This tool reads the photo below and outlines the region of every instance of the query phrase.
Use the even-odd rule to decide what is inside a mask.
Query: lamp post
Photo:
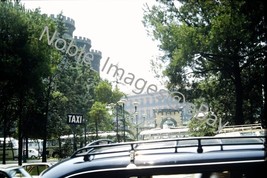
[[[146,114],[142,114],[142,120],[143,118],[142,124],[143,122],[145,126],[146,118]]]
[[[111,112],[112,116],[113,114],[112,110],[114,109],[115,106],[116,112],[116,137],[118,142],[119,142],[119,138],[118,127],[118,106],[119,108],[118,103],[114,104],[115,103],[111,103],[107,106],[111,108]]]
[[[137,107],[139,103],[137,102],[133,102],[134,107],[135,109],[135,113],[134,111],[136,118],[136,138],[138,141],[138,116]]]
[[[118,119],[118,113],[119,115],[118,111],[119,107],[118,109],[119,106],[117,102],[116,104],[116,133],[117,141],[120,142],[119,139],[119,131],[118,126],[119,128],[118,124],[119,126]]]
[[[125,115],[124,113],[126,112],[124,110],[126,99],[120,99],[122,100],[118,101],[118,103],[121,107],[122,114],[123,128],[123,141],[126,142],[126,128]]]

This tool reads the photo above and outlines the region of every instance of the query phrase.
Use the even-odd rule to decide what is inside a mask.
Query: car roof
[[[52,165],[55,163],[51,162],[32,162],[30,163],[23,163],[22,166],[31,165]]]
[[[22,167],[17,164],[1,164],[0,166],[0,170],[3,169],[10,169]]]
[[[19,173],[20,175],[18,176],[26,177],[24,178],[28,177],[28,178],[32,177],[23,167],[15,164],[4,164],[6,165],[1,165],[0,167],[0,171],[1,171],[5,172],[8,176],[13,177],[18,175],[15,175],[15,174]]]
[[[170,167],[181,167],[189,164],[192,165],[216,164],[229,162],[230,163],[244,161],[242,162],[260,161],[258,162],[264,161],[265,157],[264,146],[264,140],[262,139],[249,136],[241,136],[237,137],[205,137],[183,138],[147,141],[143,141],[120,143],[113,143],[102,145],[96,145],[88,146],[76,151],[72,156],[62,161],[57,163],[43,172],[42,177],[64,177],[76,173],[90,171],[92,172],[97,171],[132,168],[136,167],[139,168],[168,165]],[[242,142],[223,142],[227,139],[245,140]],[[256,143],[255,140],[251,141],[251,139],[257,139]]]

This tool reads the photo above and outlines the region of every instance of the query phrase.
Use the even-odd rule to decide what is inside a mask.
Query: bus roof
[[[140,135],[153,134],[169,133],[175,133],[179,132],[177,133],[182,132],[188,132],[188,128],[186,127],[182,127],[184,128],[163,128],[165,129],[157,128],[148,130],[144,130],[140,132]]]

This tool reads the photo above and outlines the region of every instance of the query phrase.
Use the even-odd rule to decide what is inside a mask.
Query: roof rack
[[[95,149],[96,147],[97,149],[97,146],[101,147],[101,143],[106,142],[108,143],[106,144],[114,143],[113,140],[107,139],[99,139],[94,141],[93,141],[88,144],[84,147],[77,150],[70,156],[71,158],[76,157],[79,153],[88,152],[89,152]]]
[[[220,129],[220,133],[234,132],[239,131],[244,131],[259,130],[263,129],[261,123],[256,123],[258,124],[251,124],[235,125],[229,125],[225,126],[221,131]]]
[[[184,148],[192,148],[198,153],[203,153],[203,147],[209,148],[208,147],[216,146],[220,149],[216,149],[216,151],[223,151],[227,149],[227,146],[232,146],[231,149],[242,149],[246,148],[245,146],[254,145],[258,145],[254,147],[247,147],[249,149],[263,149],[266,145],[265,140],[266,142],[265,136],[240,136],[236,137],[198,137],[184,138],[168,139],[160,140],[138,141],[134,142],[114,143],[110,142],[104,145],[100,145],[94,144],[104,140],[95,141],[93,145],[88,145],[76,151],[71,157],[71,158],[84,156],[84,161],[92,161],[96,155],[107,155],[107,157],[111,157],[121,155],[129,155],[131,158],[131,160],[134,159],[136,152],[142,152],[142,154],[151,154],[151,152],[155,153],[156,150],[158,154],[163,153],[165,150],[169,149],[171,153],[180,153],[179,149]],[[240,146],[234,148],[233,146]]]

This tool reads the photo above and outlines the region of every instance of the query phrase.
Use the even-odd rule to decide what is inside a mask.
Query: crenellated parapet
[[[90,52],[96,56],[102,57],[102,52],[98,50],[91,49]]]
[[[73,19],[69,17],[63,16],[62,14],[62,20],[65,24],[65,26],[67,29],[67,33],[71,38],[73,35],[73,33],[75,29],[75,23],[74,19]],[[59,15],[55,15],[53,14],[49,16],[53,19],[57,19]]]
[[[75,20],[69,17],[62,15],[62,20],[66,23],[75,27]],[[49,16],[53,19],[57,19],[59,15],[52,14]]]
[[[86,43],[91,44],[91,40],[88,38],[80,36],[74,36],[74,40],[77,42]]]
[[[74,36],[74,40],[77,45],[78,46],[82,48],[85,44],[86,47],[86,51],[89,52],[91,47],[91,40],[88,38],[80,36]]]
[[[66,23],[71,25],[75,27],[75,23],[74,19],[73,19],[69,17],[63,16],[63,21]]]
[[[94,59],[92,62],[92,68],[97,71],[99,72],[100,66],[100,61],[102,57],[102,52],[97,50],[91,49],[90,52],[92,55],[93,53]]]
[[[74,36],[73,33],[75,29],[75,20],[69,17],[63,16],[62,14],[62,20],[64,23],[67,31],[66,32],[64,35],[66,39],[73,40],[75,44],[80,50],[84,49],[85,54],[87,54],[91,53],[93,56],[92,67],[94,70],[99,72],[100,65],[100,61],[102,57],[102,52],[97,50],[91,49],[91,40],[88,38],[80,36]],[[49,17],[55,20],[57,19],[59,15],[55,15],[53,14]]]

